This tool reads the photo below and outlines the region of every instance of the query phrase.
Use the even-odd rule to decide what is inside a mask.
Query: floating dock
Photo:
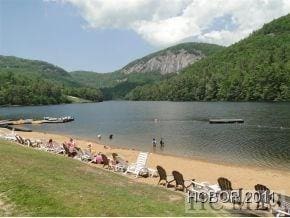
[[[65,123],[74,121],[74,118],[72,117],[54,118],[46,117],[42,120],[25,119],[13,120],[0,120],[0,125],[16,125],[33,124],[37,124],[54,123]]]
[[[12,130],[13,129],[17,131],[31,132],[32,130],[24,128],[18,128],[13,126],[17,125],[34,124],[47,124],[52,123],[50,124],[65,123],[74,121],[74,118],[69,116],[67,117],[56,118],[46,117],[42,120],[25,119],[13,120],[0,120],[0,127],[10,129]]]
[[[212,124],[224,124],[239,123],[244,123],[244,120],[242,119],[209,119],[209,123]]]

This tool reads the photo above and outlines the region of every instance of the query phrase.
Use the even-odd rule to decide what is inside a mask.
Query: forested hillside
[[[168,79],[176,75],[177,72],[187,66],[208,56],[223,50],[225,47],[213,44],[188,42],[179,44],[148,55],[142,58],[136,60],[128,64],[120,70],[110,73],[99,73],[84,71],[79,71],[71,72],[72,77],[83,85],[93,87],[100,88],[104,95],[104,100],[117,99],[123,99],[130,91],[139,86],[142,86],[146,84],[155,84]]]
[[[264,25],[260,30],[254,32],[247,38],[227,48],[203,43],[185,43],[171,47],[149,55],[130,63],[120,70],[112,73],[102,74],[92,72],[78,71],[69,73],[61,68],[45,62],[30,60],[8,56],[0,56],[0,105],[26,105],[49,104],[67,103],[74,99],[66,96],[73,96],[93,101],[98,101],[114,99],[147,100],[197,101],[290,101],[290,14]],[[180,66],[184,66],[191,61],[195,62],[180,71]],[[169,74],[174,69],[179,71]],[[158,70],[162,69],[163,73]]]
[[[127,99],[134,100],[163,100],[184,101],[207,100],[214,101],[218,100],[235,101],[290,101],[290,14],[264,25],[260,30],[254,32],[247,38],[205,59],[198,62],[187,68],[179,75],[158,84],[141,86],[136,88],[127,95]]]
[[[102,94],[99,89],[83,87],[81,84],[74,80],[68,72],[54,65],[41,61],[37,61],[7,56],[0,56],[0,105],[28,105],[51,104],[68,103],[72,101],[66,97],[69,95],[93,101],[102,101]]]
[[[142,74],[138,73],[125,74],[119,71],[111,73],[99,73],[84,71],[76,71],[71,73],[72,77],[77,81],[81,83],[83,86],[94,87],[101,89],[105,100],[118,99],[122,99],[132,90],[138,86],[141,86],[147,84],[154,84],[173,76],[173,74],[162,75],[158,72],[154,73],[152,72]]]

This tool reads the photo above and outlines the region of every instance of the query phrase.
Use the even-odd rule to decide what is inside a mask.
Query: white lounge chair
[[[1,134],[1,138],[5,140],[13,141],[17,141],[15,131],[13,130],[10,132],[12,133],[6,134],[7,133]]]
[[[286,199],[286,197],[289,201],[290,199],[290,198],[282,195],[280,195],[279,198],[280,205],[278,209],[274,209],[274,213],[276,213],[276,217],[287,216],[285,217],[290,216],[290,204]]]
[[[140,152],[137,158],[137,159],[136,163],[130,164],[127,168],[127,169],[124,173],[124,174],[131,173],[136,175],[136,177],[138,177],[142,171],[147,171],[149,172],[148,168],[146,166],[149,154],[148,152]]]

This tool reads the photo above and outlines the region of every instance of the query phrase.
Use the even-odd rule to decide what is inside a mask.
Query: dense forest
[[[143,72],[137,72],[125,73],[124,71],[132,66],[140,64],[145,62],[155,57],[159,57],[163,55],[166,55],[168,51],[178,55],[182,50],[186,51],[191,54],[198,55],[202,54],[204,58],[220,51],[226,47],[212,44],[204,43],[186,42],[188,43],[183,43],[173,46],[167,48],[148,55],[139,59],[134,60],[119,70],[111,73],[98,73],[86,71],[76,71],[70,73],[74,80],[79,82],[85,86],[100,88],[102,90],[105,100],[118,99],[124,99],[127,94],[136,87],[148,84],[156,84],[164,80],[167,80],[172,77],[176,75],[176,73],[165,74],[163,75],[157,71],[144,72],[140,69]]]
[[[134,100],[161,100],[184,101],[214,101],[218,100],[233,101],[290,101],[290,14],[264,25],[260,30],[254,32],[247,38],[205,59],[200,61],[185,69],[178,75],[174,77],[156,84],[151,84],[137,87],[126,96],[127,99]]]
[[[71,103],[75,97],[96,102],[104,100],[117,99],[140,100],[200,101],[290,101],[290,14],[264,25],[261,29],[254,32],[247,38],[226,48],[220,46],[202,43],[185,43],[168,48],[136,60],[130,63],[123,68],[115,72],[104,74],[82,71],[68,72],[59,67],[42,61],[30,60],[8,56],[0,56],[0,105],[31,105],[48,104]],[[162,75],[158,72],[149,72],[143,73],[137,72],[125,73],[121,70],[164,53],[169,50],[174,53],[181,49],[194,53],[198,48],[206,57],[177,73]]]
[[[66,96],[73,96],[92,101],[103,101],[103,95],[99,89],[91,87],[85,87],[76,81],[64,70],[58,67],[48,63],[40,61],[36,61],[13,57],[4,56],[0,56],[0,105],[37,105],[52,104],[69,103],[73,101]]]
[[[75,80],[80,82],[84,86],[91,87],[95,87],[99,88],[102,92],[105,100],[118,99],[123,99],[130,91],[139,86],[147,84],[154,84],[166,79],[171,78],[174,74],[162,75],[158,72],[141,73],[137,73],[125,74],[118,71],[111,73],[106,73],[102,74],[98,73],[82,71],[78,71],[70,73]]]

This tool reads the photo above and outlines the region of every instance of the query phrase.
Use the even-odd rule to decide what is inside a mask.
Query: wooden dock
[[[50,124],[65,123],[74,121],[74,118],[72,117],[66,117],[62,118],[52,118],[48,119],[44,118],[43,120],[23,119],[15,120],[0,120],[0,127],[2,128],[13,129],[17,131],[31,132],[32,130],[24,128],[18,128],[14,126],[17,125],[34,124],[38,125],[39,124]]]
[[[18,120],[0,120],[0,126],[3,125],[16,125],[33,124],[39,124],[56,123],[64,123],[71,122],[75,119],[63,119],[47,120],[45,119],[41,120],[25,119],[22,119]]]
[[[239,123],[244,123],[244,120],[242,119],[209,119],[209,123],[212,124],[224,124]]]

